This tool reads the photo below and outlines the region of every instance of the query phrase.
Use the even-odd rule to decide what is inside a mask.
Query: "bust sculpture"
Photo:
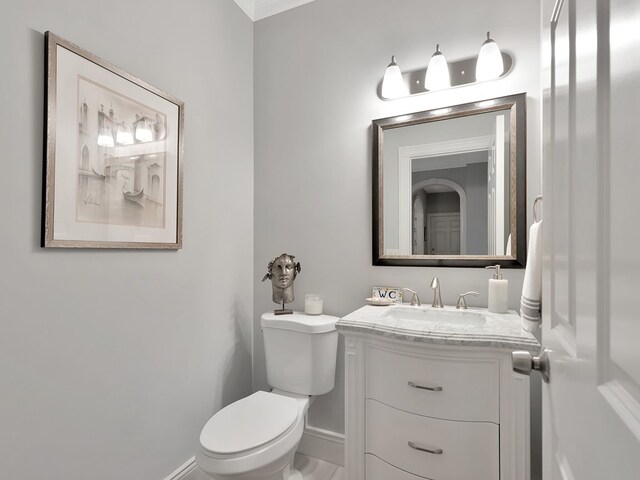
[[[294,293],[293,284],[297,275],[301,270],[300,262],[294,262],[295,256],[283,253],[268,264],[268,271],[262,280],[270,279],[272,283],[272,301],[282,305],[282,309],[274,310],[274,314],[283,314],[292,313],[291,309],[285,309],[285,304],[290,303],[294,301]]]

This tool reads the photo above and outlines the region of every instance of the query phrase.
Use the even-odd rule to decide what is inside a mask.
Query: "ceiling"
[[[310,2],[315,0],[234,0],[238,5],[247,15],[253,22],[282,12]]]

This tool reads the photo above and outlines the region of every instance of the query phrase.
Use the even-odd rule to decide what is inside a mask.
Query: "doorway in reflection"
[[[491,154],[487,149],[479,151],[425,158],[412,159],[412,168],[411,177],[413,206],[412,213],[412,230],[414,234],[412,249],[412,255],[486,255],[488,251],[488,176]],[[418,230],[423,227],[422,235]]]
[[[456,192],[445,187],[434,191],[422,190],[426,195],[415,197],[423,206],[422,218],[419,220],[420,213],[416,211],[416,219],[423,224],[422,245],[422,252],[418,247],[411,253],[415,254],[446,255],[461,255],[461,244],[460,197]]]
[[[419,187],[414,188],[414,198],[412,215],[413,219],[412,232],[413,230],[412,249],[412,255],[459,255],[463,253],[462,247],[466,242],[462,241],[461,220],[462,198],[465,194],[461,186],[456,184],[454,189],[452,182],[439,178],[433,178],[426,181],[422,181]]]

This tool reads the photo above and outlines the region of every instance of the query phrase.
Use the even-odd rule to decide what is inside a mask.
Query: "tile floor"
[[[346,480],[346,476],[344,472],[344,468],[328,462],[312,457],[297,453],[294,462],[294,467],[301,472],[304,480]]]
[[[344,468],[316,458],[296,453],[294,461],[294,467],[301,472],[304,480],[346,480],[346,476]],[[212,480],[201,470],[197,468],[188,476],[189,480]]]

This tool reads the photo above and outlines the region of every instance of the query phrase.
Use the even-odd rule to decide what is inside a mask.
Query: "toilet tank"
[[[337,351],[338,333],[335,326],[339,318],[327,315],[309,315],[295,312],[288,315],[276,315],[272,313],[264,313],[261,318],[268,384],[274,388],[302,395],[321,395],[330,391],[334,388]]]

